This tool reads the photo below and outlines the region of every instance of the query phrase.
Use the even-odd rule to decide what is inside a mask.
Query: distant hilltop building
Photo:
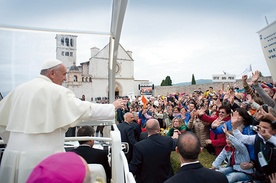
[[[91,48],[91,56],[88,61],[81,62],[79,67],[76,64],[76,55],[77,51],[76,47],[77,41],[77,35],[72,35],[56,34],[56,58],[62,61],[68,70],[68,76],[67,80],[64,84],[65,86],[74,92],[77,97],[81,98],[82,95],[85,95],[86,100],[94,101],[107,99],[109,91],[108,86],[108,72],[109,50],[109,43],[102,49],[95,47]],[[131,51],[126,51],[120,44],[118,50],[118,55],[116,63],[115,88],[115,96],[128,96],[131,92],[131,94],[136,96],[140,95],[139,85],[143,83],[149,83],[149,80],[134,80],[134,62]]]

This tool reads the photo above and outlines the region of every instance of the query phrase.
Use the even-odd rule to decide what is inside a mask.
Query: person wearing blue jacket
[[[226,145],[219,155],[217,156],[215,160],[212,164],[212,169],[216,169],[220,172],[224,173],[225,174],[227,178],[229,183],[233,183],[239,181],[247,181],[252,179],[253,172],[252,168],[247,169],[243,169],[241,165],[242,165],[243,162],[250,162],[250,159],[249,154],[244,144],[232,134],[232,131],[227,129],[226,124],[224,124],[224,128],[223,129],[227,138],[226,142],[227,144]],[[226,159],[227,159],[227,165],[224,167],[221,166],[222,162]]]
[[[252,126],[253,117],[249,115],[247,111],[245,109],[241,108],[237,108],[236,111],[237,112],[239,117],[242,118],[242,121],[240,125],[239,124],[239,129],[243,135],[252,135],[257,133],[251,129],[250,126],[251,124]],[[231,120],[224,122],[226,123],[221,124],[219,118],[213,122],[211,126],[212,130],[215,134],[220,134],[224,133],[223,130],[223,128],[224,124],[225,124],[228,130],[232,130],[232,125]],[[250,145],[246,145],[247,148],[250,156],[250,158],[253,162],[255,161],[254,150],[254,146]]]

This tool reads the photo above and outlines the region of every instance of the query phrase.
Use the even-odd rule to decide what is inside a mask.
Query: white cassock
[[[0,182],[7,183],[25,182],[32,170],[41,160],[50,155],[57,152],[64,151],[64,141],[65,133],[69,127],[74,127],[83,120],[91,119],[96,120],[106,119],[106,120],[115,118],[115,108],[113,104],[97,104],[86,101],[82,101],[76,97],[72,91],[62,86],[55,84],[47,77],[41,75],[32,80],[17,87],[0,102],[0,135],[7,144],[2,160],[0,168]]]

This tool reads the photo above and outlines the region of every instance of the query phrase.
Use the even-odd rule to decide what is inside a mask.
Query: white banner
[[[273,22],[258,32],[259,35],[262,48],[266,61],[272,77],[273,81],[276,81],[276,21]]]
[[[236,75],[234,74],[213,74],[212,77],[212,82],[236,82]]]

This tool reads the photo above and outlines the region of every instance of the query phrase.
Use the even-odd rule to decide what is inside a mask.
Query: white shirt
[[[233,132],[234,136],[242,142],[242,143],[250,145],[254,145],[255,141],[255,137],[257,136],[253,135],[244,135],[237,129],[233,130]],[[276,137],[275,135],[273,136],[269,139],[267,140],[275,145],[273,146],[276,146]],[[256,134],[264,141],[262,142],[266,143],[266,141],[260,134]]]
[[[191,162],[183,163],[182,162],[181,167],[187,165],[192,164],[199,163],[199,161],[193,161],[195,162]]]

